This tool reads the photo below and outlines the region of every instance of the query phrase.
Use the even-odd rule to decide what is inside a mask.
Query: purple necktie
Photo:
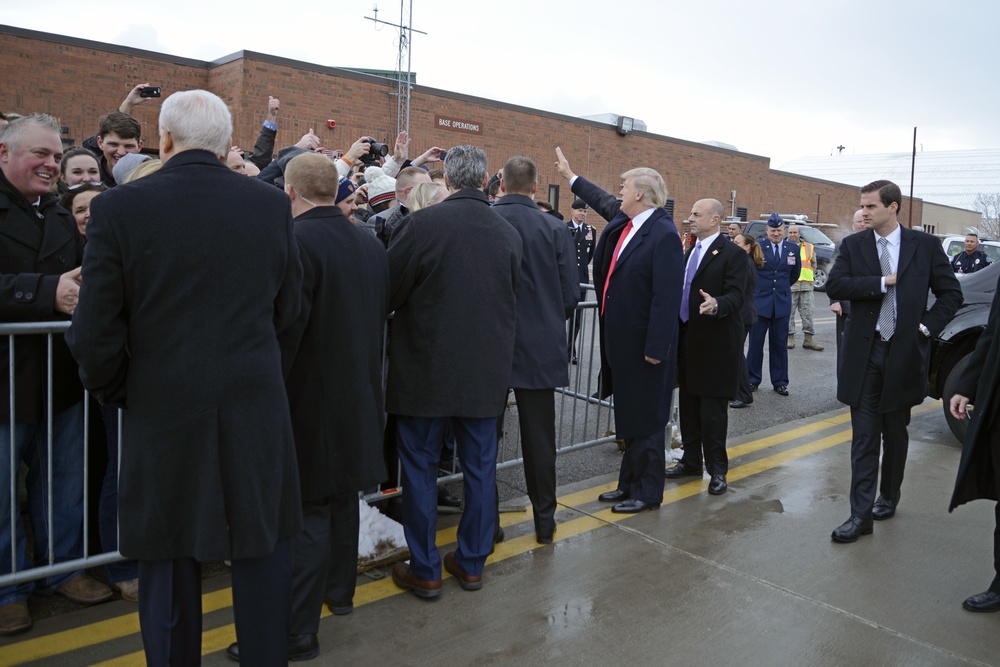
[[[689,319],[689,299],[691,284],[697,269],[700,255],[701,245],[699,240],[689,258],[685,279],[680,310],[680,317],[681,321],[687,323]]]

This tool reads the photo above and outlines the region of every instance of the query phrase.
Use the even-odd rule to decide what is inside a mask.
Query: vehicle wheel
[[[814,289],[818,291],[825,291],[825,285],[827,281],[828,273],[827,274],[828,268],[827,264],[822,266],[817,266],[814,271]]]
[[[949,407],[950,402],[955,393],[955,389],[959,380],[964,373],[970,361],[972,354],[971,352],[964,356],[951,368],[946,377],[942,394],[943,407],[946,420],[952,432],[961,443],[964,443],[966,432],[968,428],[969,419],[958,420],[950,414]]]

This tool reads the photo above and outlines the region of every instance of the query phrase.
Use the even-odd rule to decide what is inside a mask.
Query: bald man
[[[718,496],[727,490],[728,457],[725,450],[728,424],[728,403],[736,395],[741,367],[743,328],[741,312],[749,267],[744,251],[719,232],[724,208],[716,199],[702,199],[695,203],[687,220],[694,244],[685,257],[685,272],[679,317],[678,375],[680,420],[684,453],[680,462],[666,470],[666,478],[702,476],[702,459],[711,478],[708,492]]]

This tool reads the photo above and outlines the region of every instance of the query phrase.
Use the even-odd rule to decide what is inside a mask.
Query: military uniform
[[[589,266],[594,253],[596,237],[596,232],[593,226],[583,222],[578,228],[571,219],[566,223],[573,240],[580,284],[591,284]],[[571,359],[576,359],[575,343],[581,329],[583,311],[575,310],[567,313],[567,319],[572,322],[572,328],[569,335],[567,353]],[[580,289],[580,300],[583,301],[587,299],[586,289]]]

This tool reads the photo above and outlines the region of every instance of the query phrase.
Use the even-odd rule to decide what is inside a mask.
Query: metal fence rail
[[[18,472],[21,462],[16,460],[13,444],[15,437],[15,345],[18,337],[44,335],[47,343],[47,461],[48,527],[52,527],[52,490],[53,422],[52,405],[53,337],[65,333],[70,322],[0,323],[0,336],[6,336],[9,343],[9,376],[10,388],[9,413],[10,451],[1,453],[9,457],[11,476],[6,482],[12,517],[10,525],[0,527],[10,533],[12,546],[9,554],[0,555],[4,559],[10,557],[8,573],[0,575],[0,586],[6,586],[125,560],[119,552],[89,554],[90,521],[89,502],[90,495],[88,462],[91,442],[88,433],[91,413],[84,394],[83,463],[79,473],[83,476],[83,558],[57,563],[54,559],[54,535],[48,534],[48,563],[17,571],[17,522],[24,518],[13,513],[18,506]],[[578,345],[578,364],[570,366],[570,386],[557,388],[556,415],[557,451],[559,455],[614,441],[612,402],[596,399],[600,362],[595,300],[580,303],[574,315],[581,323]],[[516,403],[512,402],[505,411],[503,433],[498,446],[497,469],[501,470],[522,465]],[[401,494],[403,490],[398,481],[395,487],[378,489],[363,496],[366,501],[373,502]],[[443,471],[439,484],[463,479],[456,463],[450,471]],[[119,443],[123,441],[121,412],[119,411]]]

